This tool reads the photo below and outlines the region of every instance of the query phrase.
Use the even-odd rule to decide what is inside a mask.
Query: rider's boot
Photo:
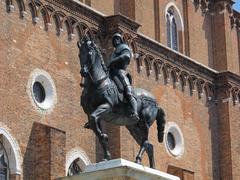
[[[138,115],[137,108],[137,103],[136,99],[132,96],[128,99],[130,99],[130,103],[132,108],[132,112],[130,116],[135,119],[138,120],[140,119]]]
[[[131,108],[131,118],[133,118],[137,120],[138,120],[140,119],[138,115],[137,108],[137,102],[135,98],[133,96],[131,92],[131,87],[127,86],[129,87],[126,87],[127,97],[129,101]]]

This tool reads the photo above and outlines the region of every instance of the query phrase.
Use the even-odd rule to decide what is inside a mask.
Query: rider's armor
[[[136,100],[133,96],[132,92],[132,88],[126,71],[127,67],[129,64],[132,56],[132,52],[128,45],[123,43],[122,37],[120,36],[122,43],[118,45],[113,53],[112,52],[110,63],[110,74],[112,77],[117,76],[123,86],[125,95],[128,100],[129,101],[132,108],[131,116],[134,118],[139,119],[137,111],[137,104]],[[119,57],[120,59],[114,61],[115,57],[116,58]]]

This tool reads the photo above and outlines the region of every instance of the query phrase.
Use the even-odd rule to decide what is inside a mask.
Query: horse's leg
[[[147,153],[149,159],[149,163],[151,168],[155,168],[154,153],[153,149],[153,145],[148,141],[149,129],[152,123],[153,119],[155,119],[155,112],[154,114],[155,110],[154,107],[148,106],[148,107],[142,110],[142,112],[141,112],[143,117],[145,121],[145,128],[144,126],[146,133],[144,134],[144,138],[146,139],[143,143],[143,147],[144,147]]]
[[[141,164],[142,158],[143,155],[146,149],[145,141],[147,141],[148,135],[148,128],[144,121],[140,120],[140,121],[138,125],[130,126],[127,127],[130,133],[134,138],[139,145],[140,145],[140,149],[136,157],[136,161],[135,162],[139,164]]]
[[[141,145],[140,149],[136,158],[136,161],[135,162],[139,164],[141,164],[142,158],[143,155],[146,149],[146,148],[145,144],[144,146],[145,140]]]
[[[145,141],[146,151],[148,155],[150,166],[150,167],[155,169],[155,163],[154,156],[153,145],[148,142],[150,141],[146,141],[146,143]]]
[[[104,134],[102,130],[102,128],[100,122],[100,117],[105,114],[109,112],[111,110],[111,106],[107,103],[99,106],[98,107],[90,116],[91,129],[92,129],[98,138],[101,145],[102,145],[104,152],[104,160],[110,160],[111,158],[111,157],[108,145],[108,138],[107,134]]]

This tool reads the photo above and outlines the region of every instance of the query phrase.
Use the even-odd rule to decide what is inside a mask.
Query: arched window
[[[0,180],[8,180],[9,178],[8,179],[9,167],[9,162],[7,154],[5,149],[2,143],[0,141]]]
[[[74,160],[69,167],[67,174],[67,176],[79,175],[82,171],[83,170],[79,167],[81,166],[80,163],[80,159],[78,158]]]
[[[20,148],[15,138],[9,133],[11,131],[1,122],[0,123],[0,180],[7,180],[12,179],[16,177],[16,179],[20,179],[22,170],[21,168],[22,166],[22,160]],[[11,179],[10,177],[11,175]]]
[[[67,153],[66,160],[66,175],[69,176],[79,175],[80,173],[84,171],[86,166],[91,164],[91,162],[86,154],[80,147],[75,147],[77,148],[74,148],[70,151]]]
[[[167,43],[168,47],[171,47],[171,23],[170,16],[171,15],[167,14]]]
[[[182,42],[179,41],[181,41],[181,37],[179,37],[179,36],[183,30],[183,24],[182,19],[179,13],[179,11],[173,3],[169,3],[166,8],[165,14],[166,18],[167,36],[167,46],[177,51],[181,51],[181,47],[180,47]]]
[[[177,51],[178,49],[178,42],[177,27],[176,22],[174,16],[172,19],[172,33],[171,37],[172,43],[171,41],[172,47],[173,49]]]

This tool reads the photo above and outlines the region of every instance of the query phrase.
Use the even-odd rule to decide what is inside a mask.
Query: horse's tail
[[[158,107],[158,110],[156,118],[157,122],[158,138],[158,140],[160,143],[163,142],[164,131],[165,123],[165,114],[162,108]]]

